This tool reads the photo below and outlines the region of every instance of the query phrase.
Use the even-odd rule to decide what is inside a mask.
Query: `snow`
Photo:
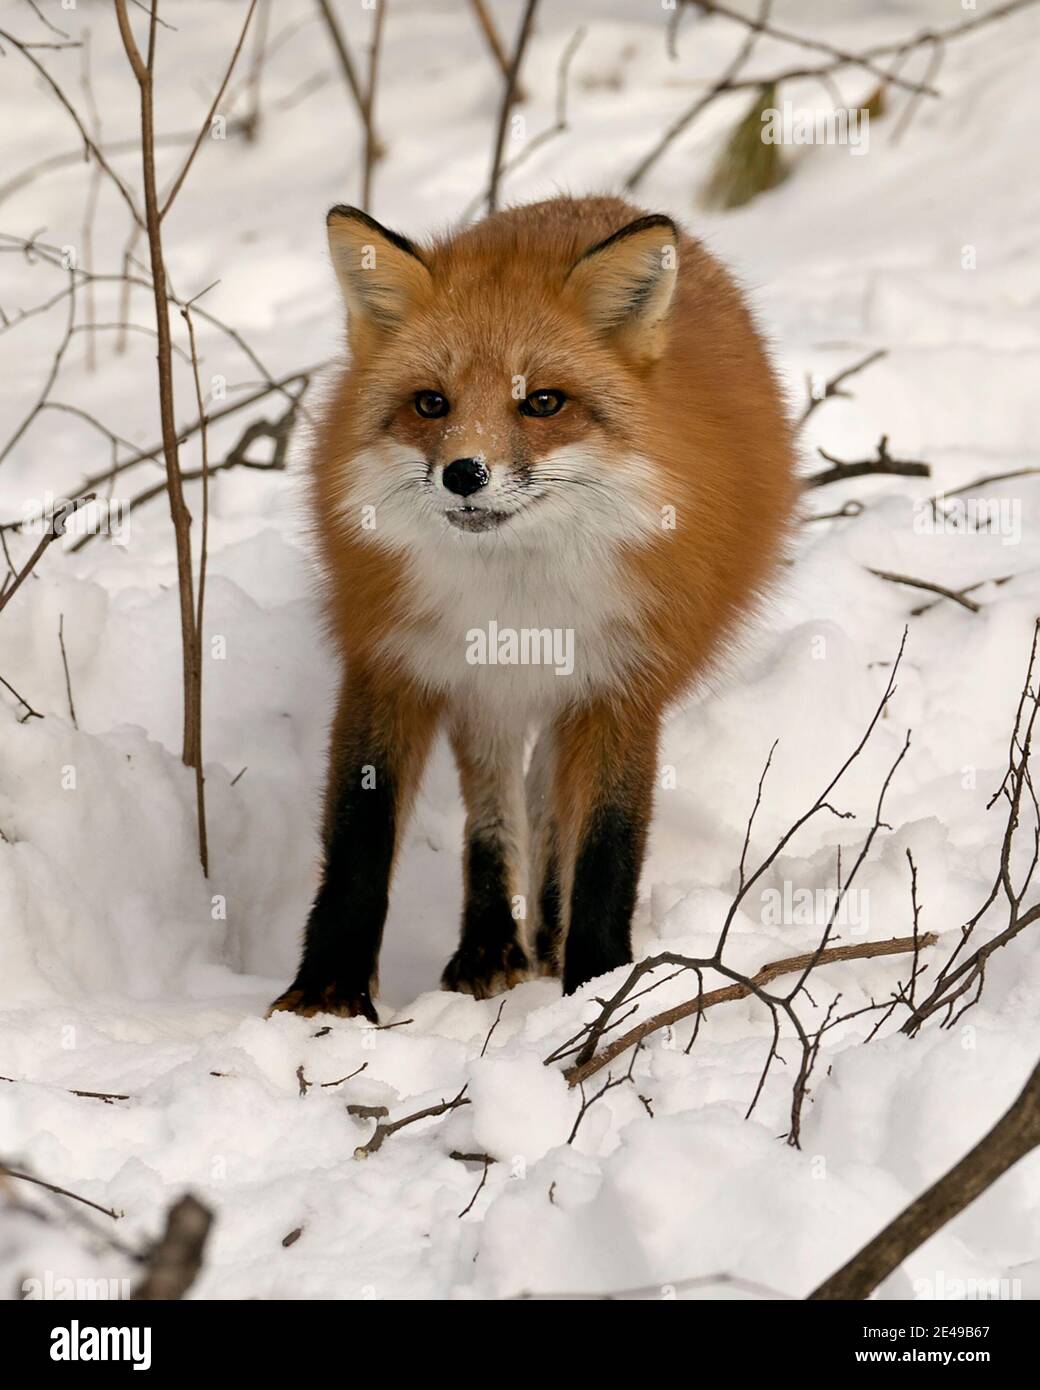
[[[589,1108],[569,1145],[581,1099],[543,1059],[586,1022],[621,972],[564,1001],[554,981],[526,983],[502,999],[480,1002],[436,990],[458,928],[462,812],[448,750],[438,747],[400,859],[382,961],[381,1031],[361,1022],[262,1015],[289,978],[318,868],[317,815],[335,672],[311,590],[295,460],[289,475],[234,471],[213,483],[207,626],[204,717],[211,879],[197,865],[193,780],[180,762],[179,633],[171,524],[162,498],[127,517],[127,542],[52,548],[0,617],[0,672],[44,718],[0,694],[0,1076],[0,1157],[126,1215],[86,1219],[133,1246],[156,1234],[172,1199],[191,1189],[217,1216],[195,1298],[475,1298],[646,1289],[650,1296],[730,1297],[747,1287],[802,1297],[980,1137],[1021,1088],[1040,1039],[1040,955],[1028,931],[992,959],[982,1000],[951,1032],[929,1025],[913,1040],[859,1019],[828,1035],[805,1114],[801,1150],[785,1145],[794,1047],[745,1119],[772,1036],[768,1016],[749,999],[711,1010],[688,1057],[688,1023],[647,1042],[632,1077]],[[753,839],[758,856],[806,809],[859,739],[881,694],[905,623],[911,629],[894,702],[834,798],[857,819],[814,818],[762,882],[763,890],[832,888],[838,845],[850,863],[870,824],[878,788],[910,727],[912,746],[893,782],[848,939],[906,935],[911,925],[906,846],[918,862],[923,929],[942,933],[941,960],[991,883],[1003,821],[985,805],[1000,780],[1040,595],[1039,489],[1029,478],[994,485],[985,495],[1014,504],[1005,534],[923,530],[921,500],[984,475],[1035,466],[1035,383],[1040,357],[1040,191],[1031,179],[1036,12],[948,45],[939,87],[895,145],[891,117],[871,123],[869,153],[799,147],[791,179],[738,212],[707,215],[695,200],[716,148],[747,96],[716,103],[650,174],[638,200],[686,220],[742,277],[799,411],[807,371],[829,375],[880,347],[889,353],[813,414],[803,435],[807,471],[819,445],[842,459],[869,457],[884,432],[895,456],[929,460],[933,478],[864,478],[810,495],[811,512],[863,501],[859,517],[807,525],[775,605],[725,674],[671,717],[662,757],[676,784],[660,790],[636,922],[635,949],[709,954],[734,889],[743,833],[768,748],[779,740]],[[324,361],[339,351],[340,311],[324,248],[325,207],[357,196],[357,127],[311,4],[278,4],[271,33],[289,32],[266,68],[260,141],[206,142],[164,231],[172,284],[186,296],[219,279],[202,304],[239,330],[274,376]],[[667,58],[660,7],[576,0],[544,8],[524,75],[528,136],[554,121],[556,63],[577,23],[588,28],[573,65],[568,132],[543,146],[506,183],[512,200],[615,186],[741,38],[725,21],[684,22],[676,63]],[[466,6],[398,0],[389,9],[378,120],[389,154],[376,170],[374,214],[413,236],[446,226],[486,179],[498,82]],[[1040,1295],[1040,1158],[1033,1154],[905,1263],[881,1296],[936,1296],[962,1280],[1008,1279],[1023,1298]],[[74,1224],[44,1224],[10,1202],[58,1211],[40,1191],[9,1181],[0,1194],[0,1289],[18,1298],[25,1278],[129,1278],[132,1263]],[[179,0],[161,37],[160,130],[191,131],[208,106],[243,8]],[[43,413],[0,467],[0,516],[37,511],[109,464],[109,444],[77,416]],[[134,333],[124,356],[101,331],[93,374],[77,334],[55,390],[142,447],[158,439],[151,341]],[[857,49],[963,16],[941,0],[831,6],[787,0],[776,19]],[[90,170],[76,163],[0,194],[0,230],[78,248]],[[8,176],[76,146],[70,122],[18,54],[2,59],[13,120],[0,133]],[[0,334],[0,435],[7,440],[36,396],[63,326],[59,308]],[[134,93],[108,9],[83,5],[58,20],[77,37],[86,29],[106,138],[133,127]],[[824,921],[771,920],[756,888],[733,924],[729,959],[744,971],[817,944]],[[805,1018],[818,1021],[838,991],[847,1010],[888,994],[904,963],[877,958],[820,970]],[[61,287],[59,274],[11,253],[0,256],[0,302],[10,318]],[[346,1105],[386,1106],[393,1119],[455,1097],[464,1085],[469,1104],[400,1131],[363,1162],[352,1156],[374,1128]],[[231,340],[199,320],[204,379],[253,390],[259,371]],[[867,566],[961,585],[1016,576],[976,590],[977,615],[947,602],[908,618],[928,596],[875,579]],[[99,269],[117,271],[128,231],[125,206],[103,186],[93,244]],[[282,409],[275,397],[210,431],[219,458],[249,419]],[[40,55],[81,101],[78,52]],[[798,51],[764,41],[755,61],[765,73]],[[190,374],[178,364],[178,420],[194,418]],[[7,2],[0,23],[27,38],[31,13]],[[148,464],[119,481],[124,500],[160,474]],[[865,100],[874,79],[843,73],[844,100]],[[664,1008],[689,994],[673,981],[640,1007]],[[78,724],[72,726],[58,634],[61,619]],[[117,317],[115,293],[98,288],[98,322]],[[70,1088],[129,1095],[111,1103],[70,1094]],[[182,145],[160,155],[167,178],[185,153]],[[146,325],[152,308],[139,291],[131,316]],[[301,98],[299,85],[316,72],[329,80]],[[495,5],[509,34],[519,7]],[[18,564],[35,542],[9,537]]]

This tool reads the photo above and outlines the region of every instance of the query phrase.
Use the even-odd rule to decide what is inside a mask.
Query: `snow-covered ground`
[[[862,1018],[827,1035],[797,1152],[784,1143],[796,1049],[785,1046],[751,1119],[744,1118],[772,1037],[766,1011],[747,1000],[710,1011],[688,1056],[689,1024],[649,1042],[627,1083],[597,1101],[568,1145],[580,1099],[543,1059],[582,1023],[621,974],[565,1000],[551,980],[514,989],[482,1057],[499,1005],[437,991],[458,928],[462,810],[448,752],[438,748],[401,857],[383,955],[382,1029],[262,1013],[290,977],[317,867],[316,821],[334,673],[310,590],[295,476],[235,470],[213,482],[203,712],[212,874],[197,864],[192,780],[180,761],[179,630],[171,527],[163,498],[131,514],[125,546],[100,536],[77,553],[55,545],[0,617],[0,673],[43,718],[0,689],[0,1076],[0,1158],[126,1214],[92,1219],[132,1245],[157,1233],[170,1200],[188,1188],[215,1210],[216,1223],[195,1298],[467,1298],[671,1287],[719,1273],[801,1297],[977,1140],[1015,1095],[1040,1051],[1040,950],[1028,931],[993,959],[981,1003],[950,1032],[930,1024],[914,1041]],[[744,828],[768,747],[780,739],[753,839],[760,856],[822,789],[866,727],[907,621],[906,660],[887,716],[834,799],[857,819],[814,818],[764,882],[772,890],[832,887],[837,845],[853,855],[870,823],[879,782],[912,727],[846,938],[905,935],[911,927],[906,846],[919,863],[922,928],[942,933],[940,960],[991,884],[1003,817],[984,808],[1000,779],[1040,594],[1040,482],[1025,477],[983,491],[1008,506],[999,533],[924,532],[918,500],[981,476],[1035,466],[1040,290],[1034,108],[1038,8],[949,46],[937,85],[895,145],[892,115],[871,124],[869,153],[803,146],[788,182],[736,213],[705,214],[696,193],[747,95],[716,103],[658,164],[636,196],[701,233],[745,282],[800,411],[806,371],[829,375],[880,347],[889,354],[815,412],[803,434],[808,471],[818,444],[844,460],[869,457],[883,432],[899,457],[929,460],[933,478],[867,478],[810,494],[810,512],[864,501],[860,516],[804,526],[784,591],[732,672],[670,720],[663,753],[676,785],[661,787],[637,917],[636,948],[709,954],[734,887]],[[219,279],[202,304],[238,330],[274,377],[326,360],[340,349],[340,309],[324,247],[325,207],[357,198],[357,126],[313,3],[278,0],[258,142],[207,140],[164,230],[169,272],[184,297]],[[523,77],[528,138],[553,122],[558,58],[578,24],[587,28],[573,65],[567,133],[542,145],[505,185],[509,199],[616,187],[662,129],[728,61],[743,33],[724,20],[686,20],[672,61],[658,3],[545,4]],[[486,179],[499,81],[465,4],[392,0],[377,115],[387,154],[376,173],[373,213],[389,225],[420,236],[457,218]],[[18,178],[40,160],[77,149],[74,126],[21,56],[5,53],[0,231],[82,250],[90,167],[77,163]],[[1040,1296],[1040,1157],[1032,1155],[909,1260],[882,1295],[940,1294],[960,1280],[1006,1279],[1021,1297]],[[51,398],[84,408],[138,448],[158,440],[152,340],[98,330],[94,372],[76,333]],[[243,4],[170,0],[160,41],[159,130],[189,133],[203,117],[242,18]],[[0,517],[43,507],[110,463],[109,442],[81,417],[52,409],[37,417],[0,468]],[[78,1232],[0,1206],[0,1292],[19,1297],[24,1278],[129,1277],[130,1262]],[[854,50],[967,17],[955,0],[785,0],[776,21]],[[133,131],[136,98],[108,4],[43,8],[76,38],[86,31],[104,143]],[[65,322],[58,307],[0,334],[0,434],[5,443],[39,394]],[[744,970],[816,944],[824,922],[775,924],[756,890],[733,929],[731,964]],[[906,968],[883,958],[820,970],[805,1018],[818,1021],[838,990],[845,1010],[886,995]],[[364,1163],[352,1156],[372,1130],[347,1104],[387,1105],[393,1118],[453,1096],[466,1084],[471,1105],[396,1134]],[[62,273],[8,251],[0,256],[0,302],[9,319],[63,287]],[[203,382],[226,378],[229,400],[256,383],[259,370],[227,336],[199,321]],[[118,272],[127,235],[127,209],[103,184],[93,234],[92,267]],[[871,567],[960,587],[983,580],[977,614],[945,601],[910,619],[926,596],[873,577]],[[79,52],[38,52],[84,110]],[[250,418],[280,410],[272,398],[210,431],[220,458]],[[0,27],[46,40],[28,5],[4,3]],[[763,41],[752,72],[798,61],[799,50]],[[858,105],[875,83],[850,69],[838,77],[843,100]],[[195,416],[189,372],[179,362],[177,419]],[[148,464],[119,480],[124,499],[161,476]],[[370,15],[341,5],[359,55]],[[478,1197],[481,1166],[451,1159],[453,1149],[495,1156]],[[119,318],[116,292],[98,287],[96,321]],[[677,980],[640,1005],[664,1008],[691,988]],[[734,1285],[705,1281],[678,1296],[733,1296]],[[71,722],[58,625],[61,621],[78,727]],[[495,3],[504,33],[513,34],[518,5]],[[184,157],[184,144],[162,147],[163,177]],[[822,89],[807,81],[782,94],[817,103]],[[130,317],[148,325],[151,301],[136,291]],[[48,1199],[19,1183],[6,1193],[42,1207]],[[7,536],[16,565],[36,540]],[[108,1105],[68,1089],[126,1094]],[[122,152],[115,165],[136,180],[136,157]]]

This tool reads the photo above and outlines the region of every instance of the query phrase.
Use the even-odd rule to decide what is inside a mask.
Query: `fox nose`
[[[487,484],[490,478],[490,472],[480,460],[473,458],[461,458],[453,461],[444,468],[442,478],[443,484],[447,490],[459,496],[466,497],[476,492]]]

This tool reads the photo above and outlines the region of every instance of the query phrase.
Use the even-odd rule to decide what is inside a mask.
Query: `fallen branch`
[[[828,947],[821,952],[815,950],[768,963],[746,981],[732,984],[709,991],[650,1017],[615,1040],[586,1062],[572,1066],[563,1072],[569,1086],[576,1086],[607,1065],[627,1049],[642,1041],[651,1034],[719,1004],[746,998],[779,976],[838,962],[909,953],[938,941],[937,934],[929,933],[917,937],[903,937],[852,945]],[[651,958],[652,965],[690,965],[688,957],[665,953]]]
[[[956,603],[973,613],[980,612],[980,605],[966,596],[966,591],[955,591],[933,582],[895,573],[868,567],[868,572],[878,578],[899,585],[910,587],[939,595]]]
[[[836,458],[821,448],[816,451],[834,467],[810,476],[803,483],[803,488],[807,490],[856,477],[875,474],[910,476],[931,476],[930,464],[920,461],[894,459],[888,452],[888,435],[882,435],[877,447],[877,456],[874,460],[843,461]]]
[[[128,1094],[118,1093],[109,1093],[65,1087],[56,1088],[77,1097],[101,1100],[105,1103],[132,1099]],[[24,1084],[40,1086],[46,1086],[47,1083],[27,1081],[23,1079],[0,1076],[0,1082],[15,1084]]]
[[[801,994],[808,996],[807,983],[813,970],[825,957],[840,907],[884,822],[881,815],[889,786],[910,745],[908,731],[879,790],[872,822],[850,871],[843,878],[840,847],[838,853],[837,891],[822,937],[814,952],[806,954],[793,986],[784,994],[769,993],[756,979],[731,968],[724,959],[727,940],[736,915],[751,888],[765,875],[796,834],[811,818],[824,811],[846,818],[852,813],[838,811],[829,798],[851,765],[859,757],[885,713],[895,691],[895,681],[905,651],[906,629],[881,698],[861,738],[811,806],[792,823],[750,874],[746,867],[753,829],[776,744],[769,751],[747,823],[738,869],[738,886],[725,917],[712,955],[701,959],[665,954],[636,962],[613,995],[599,1001],[599,1013],[545,1059],[546,1066],[573,1055],[570,1071],[578,1081],[601,1065],[596,1053],[605,1034],[637,1010],[636,999],[685,971],[693,972],[698,982],[697,997],[684,1006],[696,1021],[687,1053],[697,1039],[702,1012],[704,973],[712,969],[764,1004],[771,1017],[774,1036],[746,1116],[754,1112],[774,1062],[779,1058],[783,1021],[787,1021],[801,1054],[792,1090],[788,1143],[796,1147],[800,1144],[801,1113],[824,1032],[845,1019],[832,1020],[833,1004],[815,1034],[809,1034],[794,1004]],[[633,994],[637,983],[661,965],[674,965],[678,969]],[[912,952],[916,976],[920,943],[915,924],[915,936],[906,947]],[[608,1061],[622,1047],[620,1038],[600,1054]],[[863,1013],[890,1008],[889,1003],[871,1001]],[[906,990],[901,986],[894,995],[897,1002],[907,999]],[[584,1071],[595,1058],[597,1066]]]
[[[1014,1103],[988,1133],[956,1165],[912,1203],[840,1269],[809,1294],[809,1300],[864,1300],[914,1251],[974,1201],[1016,1163],[1040,1145],[1040,1067],[1038,1063]]]
[[[115,1220],[123,1219],[124,1213],[103,1206],[74,1192],[25,1172],[13,1169],[0,1162],[0,1175],[18,1180],[25,1181],[61,1196],[75,1201]]]
[[[465,1086],[454,1098],[413,1113],[395,1121],[380,1121],[376,1126],[374,1133],[366,1144],[356,1148],[354,1152],[355,1159],[363,1159],[378,1151],[389,1136],[401,1129],[423,1119],[436,1117],[471,1103],[465,1095]]]
[[[459,1220],[468,1214],[476,1202],[486,1183],[489,1171],[492,1164],[495,1160],[489,1156],[485,1156],[482,1175],[478,1184],[469,1202],[457,1215]]]

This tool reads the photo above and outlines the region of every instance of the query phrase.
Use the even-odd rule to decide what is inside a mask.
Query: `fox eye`
[[[440,393],[430,390],[425,390],[417,393],[414,398],[415,409],[419,415],[425,418],[440,418],[446,415],[450,409],[449,401]]]
[[[559,412],[567,399],[564,393],[558,390],[540,390],[531,393],[519,403],[519,411],[528,417],[544,418],[554,415]]]

